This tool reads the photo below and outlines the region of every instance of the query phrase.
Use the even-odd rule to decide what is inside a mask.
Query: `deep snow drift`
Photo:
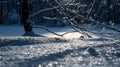
[[[101,35],[90,34],[94,37],[94,39],[82,38],[79,37],[84,35],[74,32],[67,34],[62,38],[55,35],[49,33],[43,30],[39,29],[34,29],[35,32],[42,35],[46,36],[50,36],[48,37],[27,37],[19,36],[24,32],[22,26],[6,26],[2,25],[1,27],[0,25],[0,67],[119,67],[120,65],[120,43],[119,39],[112,38],[110,38],[114,36],[109,35],[109,37],[105,37]],[[74,31],[68,27],[65,27],[61,28],[48,28],[60,34],[64,33],[66,31]],[[118,36],[120,35],[115,35]]]

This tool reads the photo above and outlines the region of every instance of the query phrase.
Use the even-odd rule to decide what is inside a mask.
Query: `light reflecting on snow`
[[[74,39],[70,39],[66,41],[65,39],[53,38],[49,38],[25,37],[10,37],[6,38],[0,38],[1,43],[5,42],[5,44],[14,44],[12,45],[0,47],[0,60],[1,60],[0,64],[1,66],[5,66],[9,65],[9,67],[14,67],[12,66],[19,67],[29,67],[29,65],[32,67],[37,67],[35,66],[44,67],[97,67],[95,66],[100,67],[119,67],[120,59],[120,54],[119,56],[120,50],[120,44],[119,40],[110,40],[112,39],[104,40],[88,40]],[[95,51],[98,52],[98,56],[91,55],[91,52],[87,50],[89,49],[87,48],[94,48]],[[18,43],[20,44],[17,44]],[[25,45],[22,45],[23,44]]]

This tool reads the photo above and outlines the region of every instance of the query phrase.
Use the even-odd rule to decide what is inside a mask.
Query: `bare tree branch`
[[[93,22],[97,24],[99,24],[107,28],[111,29],[115,31],[120,32],[120,30],[110,26],[103,24],[100,22],[93,19],[88,18],[84,16],[74,12],[70,11],[72,13],[78,16],[80,17],[78,18],[82,18],[87,21]]]
[[[65,17],[68,17],[66,19],[70,25],[70,27],[74,29],[76,31],[82,34],[87,36],[88,37],[92,38],[92,36],[87,33],[86,32],[84,29],[80,28],[81,27],[77,24],[75,24],[69,19],[70,17],[66,15],[66,13],[64,11],[64,7],[56,0],[55,1],[59,6],[61,10],[61,11]]]
[[[55,6],[51,8],[46,8],[38,11],[34,13],[31,15],[29,15],[29,19],[30,19],[40,14],[40,13],[52,10],[59,8],[59,6]]]
[[[31,26],[34,28],[38,28],[43,29],[49,32],[58,36],[63,37],[63,35],[58,34],[50,30],[45,27],[41,26]]]
[[[85,28],[80,27],[78,23],[74,21],[75,20],[74,19],[77,15],[79,18],[84,20],[85,21],[94,22],[92,23],[98,24],[109,29],[111,29],[115,31],[120,32],[120,30],[110,26],[103,24],[100,22],[91,18],[89,18],[90,15],[94,7],[96,0],[93,1],[91,8],[90,8],[88,13],[86,17],[82,15],[75,11],[73,12],[72,10],[68,10],[64,7],[68,5],[69,4],[63,5],[62,5],[57,1],[59,0],[55,0],[55,2],[56,2],[58,6],[53,6],[50,2],[49,4],[48,0],[45,1],[52,7],[50,8],[48,8],[40,10],[29,16],[29,20],[30,19],[38,15],[43,12],[50,11],[55,9],[65,17],[66,17],[66,21],[68,22],[70,27],[76,31],[82,34],[87,36],[88,37],[92,38],[92,37],[89,33],[89,32],[94,33],[94,32],[86,30]],[[46,28],[41,26],[32,26],[35,28],[40,28],[52,33],[56,35],[61,36],[62,36],[63,38],[64,34],[68,33],[67,32],[63,34],[61,35],[49,30],[49,29]],[[73,14],[75,15],[73,18],[70,17],[66,12],[67,11],[68,11]],[[46,19],[51,20],[55,20],[58,18],[52,18],[44,17]],[[70,19],[73,19],[74,20],[72,20]]]
[[[44,17],[46,16],[42,17],[47,20],[60,20],[55,17],[51,18],[52,17]]]
[[[94,0],[90,9],[89,12],[86,17],[88,18],[91,13],[96,1],[97,0]]]

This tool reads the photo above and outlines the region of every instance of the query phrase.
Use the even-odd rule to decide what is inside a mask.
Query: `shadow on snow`
[[[95,46],[97,45],[91,47],[87,46],[88,47],[83,47],[76,49],[68,49],[62,52],[59,52],[47,55],[38,57],[39,58],[28,59],[24,61],[26,62],[19,63],[20,67],[21,65],[24,66],[31,67],[38,66],[40,64],[48,62],[46,63],[48,63],[52,61],[57,61],[55,60],[61,59],[67,56],[67,55],[71,55],[70,54],[75,52],[76,50],[78,52],[83,51],[90,48],[90,50],[88,50],[88,51],[90,55],[90,56],[99,57],[99,56],[99,52],[96,51],[96,47],[97,48],[102,48],[100,49],[108,47],[113,47],[117,48],[120,47],[119,43],[120,45],[120,42],[115,42],[117,43],[108,44],[102,45],[104,44],[99,45]],[[116,57],[120,58],[120,53],[112,53],[112,55],[116,56]],[[109,60],[106,56],[106,55],[103,55],[108,62],[109,62]],[[98,55],[96,55],[96,52],[98,53]],[[104,52],[102,53],[104,54]]]
[[[7,38],[3,39],[0,38],[0,47],[11,46],[19,46],[30,45],[39,44],[50,43],[54,43],[67,42],[67,40],[58,38],[41,38],[43,37],[39,38],[35,39],[37,38],[23,38],[11,39]]]

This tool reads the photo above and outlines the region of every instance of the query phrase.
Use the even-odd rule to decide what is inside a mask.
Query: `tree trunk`
[[[41,36],[36,34],[32,31],[32,27],[29,21],[28,22],[29,16],[29,6],[28,1],[30,0],[22,0],[22,22],[24,26],[24,31],[26,32],[22,35],[25,36]]]
[[[29,15],[29,11],[28,0],[22,0],[22,23],[24,24],[24,28],[25,32],[31,32],[32,30],[32,28],[29,21],[28,22]]]

